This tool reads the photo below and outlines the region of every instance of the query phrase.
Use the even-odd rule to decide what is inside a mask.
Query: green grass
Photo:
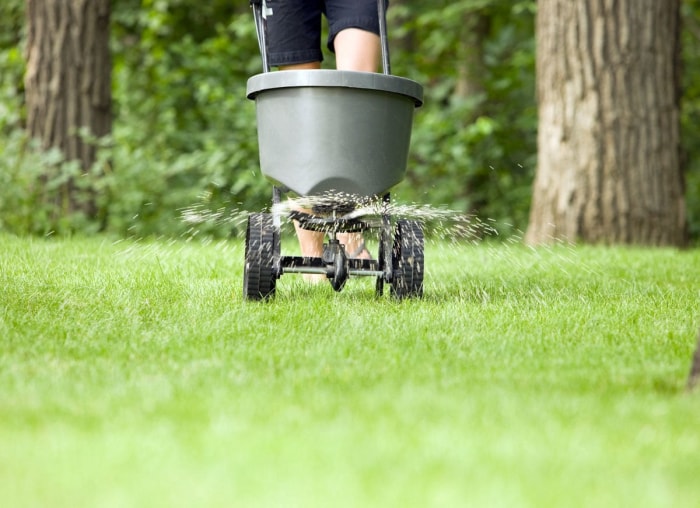
[[[425,298],[402,302],[374,298],[372,280],[352,279],[339,295],[328,286],[308,287],[296,274],[281,277],[276,300],[260,304],[241,301],[243,242],[111,242],[105,239],[33,240],[0,236],[0,490],[3,507],[77,507],[266,506],[317,507],[579,506],[696,507],[700,496],[700,397],[683,391],[700,321],[700,251],[652,250],[629,248],[559,247],[533,250],[517,245],[453,245],[433,241],[427,245]]]

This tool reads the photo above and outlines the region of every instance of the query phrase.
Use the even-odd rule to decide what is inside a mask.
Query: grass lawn
[[[352,279],[339,295],[327,285],[307,287],[298,275],[284,275],[272,303],[242,302],[243,242],[115,242],[105,239],[41,240],[0,237],[0,496],[6,507],[228,507],[232,506],[343,507],[563,506],[698,507],[700,495],[700,393],[687,394],[684,389],[700,321],[700,250],[570,247],[531,250],[519,245],[453,245],[438,240],[427,244],[425,298],[401,302],[375,298],[371,279]]]

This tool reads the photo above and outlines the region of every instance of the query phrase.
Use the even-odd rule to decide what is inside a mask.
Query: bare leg
[[[378,68],[380,57],[380,39],[376,34],[356,28],[348,28],[338,33],[334,40],[334,44],[336,56],[336,68],[339,70],[347,70],[371,72],[376,72]]]
[[[336,68],[339,70],[349,70],[369,72],[376,72],[378,68],[380,57],[380,40],[378,35],[360,29],[352,28],[348,28],[338,33],[334,39],[334,43],[336,54]],[[307,62],[309,63],[296,64],[285,66],[281,66],[279,70],[311,70],[320,68],[320,62]]]
[[[307,62],[309,63],[296,64],[285,66],[280,66],[278,70],[311,70],[320,69],[320,62]]]
[[[294,221],[295,230],[298,238],[302,256],[309,257],[321,257],[323,252],[324,233],[302,229],[297,221]],[[303,209],[299,211],[307,213],[309,212]]]

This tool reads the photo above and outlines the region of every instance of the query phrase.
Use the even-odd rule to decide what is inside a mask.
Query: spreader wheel
[[[421,297],[423,293],[424,261],[424,237],[422,227],[418,221],[410,220],[397,220],[392,255],[393,276],[391,282],[391,292],[394,297],[399,299],[415,297]]]
[[[275,232],[272,214],[264,213],[251,213],[248,218],[245,248],[244,289],[244,297],[253,300],[262,300],[274,296],[277,276],[274,265],[274,257],[278,250],[278,237]]]

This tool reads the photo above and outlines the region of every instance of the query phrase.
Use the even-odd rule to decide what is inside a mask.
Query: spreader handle
[[[382,65],[383,73],[387,75],[391,74],[389,47],[387,34],[386,13],[386,0],[378,0],[378,16],[382,58]]]
[[[263,72],[267,73],[270,72],[270,68],[268,60],[266,34],[264,17],[263,16],[263,0],[250,0],[250,4],[253,9],[254,18],[259,47],[263,65]]]

